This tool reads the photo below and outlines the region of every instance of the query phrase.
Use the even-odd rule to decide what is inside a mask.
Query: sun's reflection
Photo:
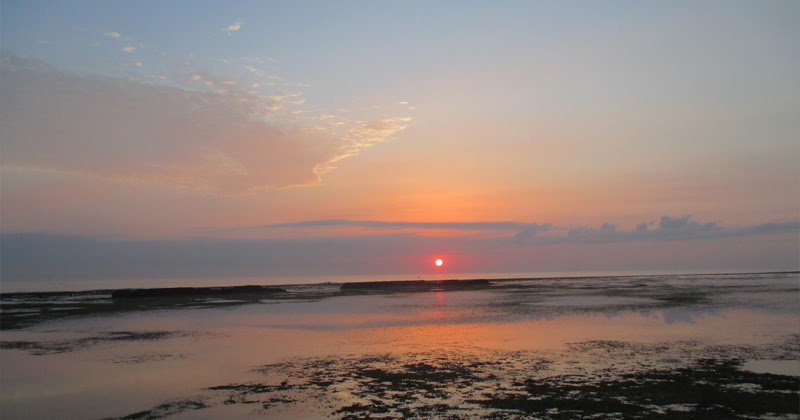
[[[435,300],[438,306],[439,305],[443,305],[444,303],[445,295],[443,291],[438,291],[436,292],[435,293]]]
[[[446,322],[455,315],[458,311],[445,305],[445,292],[441,291],[432,291],[432,303],[427,310],[422,311],[420,314],[422,322],[430,322],[437,323]]]

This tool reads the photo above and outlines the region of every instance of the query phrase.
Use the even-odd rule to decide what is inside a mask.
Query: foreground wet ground
[[[347,292],[332,285],[288,289],[277,295],[203,296],[116,302],[107,294],[3,297],[2,314],[34,314],[5,321],[1,339],[0,410],[4,418],[224,418],[257,417],[282,418],[475,418],[620,418],[672,417],[683,418],[797,418],[800,412],[800,280],[797,273],[750,275],[633,277],[511,281],[464,289],[397,290],[381,288]],[[84,308],[57,315],[59,307]],[[91,304],[103,309],[91,312]]]
[[[688,418],[777,417],[795,418],[798,414],[798,380],[796,376],[752,372],[742,369],[743,360],[754,357],[775,359],[796,357],[800,342],[797,335],[771,346],[718,346],[710,349],[696,342],[661,343],[645,345],[613,341],[597,341],[577,343],[564,352],[484,352],[464,353],[442,352],[347,356],[296,359],[257,368],[260,378],[253,381],[212,386],[192,398],[172,401],[121,418],[158,418],[199,410],[215,408],[214,415],[222,415],[226,406],[246,405],[254,415],[293,417],[391,418],[428,417],[459,418],[527,418],[531,416],[552,418],[605,417],[649,418],[655,416]]]

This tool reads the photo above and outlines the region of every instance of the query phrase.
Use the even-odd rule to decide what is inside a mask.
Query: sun
[[[437,267],[441,267],[444,263],[444,262],[441,258],[437,258],[434,262],[434,263]]]

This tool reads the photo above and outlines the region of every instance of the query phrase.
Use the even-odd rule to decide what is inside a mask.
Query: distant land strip
[[[112,299],[131,298],[171,297],[212,296],[221,296],[247,294],[267,294],[286,293],[285,289],[277,287],[273,287],[254,285],[247,285],[243,286],[211,287],[183,287],[161,288],[129,289],[121,289],[113,291],[111,295]]]

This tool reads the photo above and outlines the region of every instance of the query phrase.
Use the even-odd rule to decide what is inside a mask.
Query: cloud
[[[386,140],[392,137],[397,133],[405,129],[412,119],[409,117],[395,117],[393,118],[385,118],[374,122],[358,121],[345,132],[341,140],[341,146],[338,153],[325,163],[317,166],[314,170],[315,174],[322,175],[331,171],[337,167],[332,164],[349,157],[357,156],[361,151]]]
[[[296,92],[281,91],[274,95],[268,96],[266,98],[276,102],[283,101],[289,98],[292,98],[301,96],[301,94]]]
[[[691,220],[691,216],[672,217],[662,216],[660,225],[655,229],[649,229],[652,223],[641,223],[631,230],[619,230],[615,224],[603,223],[597,228],[585,226],[566,228],[557,226],[551,223],[528,223],[507,221],[455,222],[415,222],[335,219],[327,220],[312,220],[245,227],[240,229],[278,229],[344,227],[356,227],[370,229],[411,229],[416,230],[437,229],[471,231],[511,231],[516,233],[505,239],[511,239],[516,245],[545,245],[587,243],[609,243],[639,241],[670,241],[726,238],[797,232],[800,231],[800,223],[796,221],[776,223],[768,223],[743,227],[725,228],[714,222],[699,222]]]
[[[685,216],[677,217],[673,218],[668,216],[662,216],[659,226],[663,230],[675,231],[680,230],[704,230],[713,229],[716,225],[716,223],[712,222],[700,224],[700,223],[691,220],[690,214]]]
[[[125,46],[127,47],[123,47],[122,50],[123,51],[127,53],[132,53],[136,51],[136,47],[130,46]]]
[[[242,22],[240,21],[236,21],[228,26],[224,29],[222,30],[225,32],[229,35],[234,32],[236,32],[240,30],[242,26]]]
[[[409,120],[392,118],[369,122],[345,123],[340,132],[321,130],[312,116],[310,124],[279,124],[279,117],[264,118],[289,103],[298,103],[299,92],[280,92],[271,98],[249,95],[230,80],[213,80],[195,71],[185,78],[189,86],[198,85],[203,89],[183,89],[143,74],[142,81],[87,75],[81,76],[60,71],[44,63],[9,55],[3,59],[4,82],[0,87],[0,121],[3,127],[3,166],[10,169],[51,170],[96,177],[131,185],[156,185],[209,194],[240,194],[261,190],[314,184],[319,182],[323,167],[330,170],[331,164],[388,138],[405,128]]]
[[[552,225],[542,225],[527,223],[502,221],[492,222],[424,222],[382,221],[358,220],[330,219],[328,220],[314,220],[254,226],[249,228],[266,229],[276,229],[318,227],[355,227],[381,229],[434,229],[480,231],[516,231],[520,230],[525,231],[537,230],[542,231],[549,229]]]
[[[117,39],[119,39],[120,38],[120,34],[116,32],[105,32],[104,35],[106,37]]]
[[[81,77],[61,72],[42,64],[5,59],[4,82],[0,88],[0,121],[3,127],[3,165],[10,168],[53,170],[99,177],[132,185],[153,184],[200,192],[235,194],[265,188],[280,188],[318,182],[314,169],[341,154],[342,141],[303,127],[288,128],[272,125],[252,117],[255,105],[237,94],[225,95],[144,84],[129,80],[92,76]]]
[[[188,83],[194,83],[194,82],[202,80],[204,78],[198,73],[192,73],[186,78],[185,82]]]
[[[566,237],[547,238],[546,241],[565,242],[598,243],[637,241],[676,241],[755,236],[780,233],[790,233],[800,231],[800,221],[791,221],[776,223],[769,223],[740,227],[725,227],[716,222],[699,222],[692,220],[690,215],[677,217],[663,216],[655,229],[650,228],[656,224],[652,222],[641,222],[633,230],[627,231],[619,230],[613,225],[605,223],[598,228],[586,227],[568,228]]]
[[[535,240],[537,234],[549,231],[554,229],[554,225],[550,223],[540,224],[528,224],[528,226],[524,227],[516,233],[513,237],[513,241],[518,245],[524,245],[529,243]]]

